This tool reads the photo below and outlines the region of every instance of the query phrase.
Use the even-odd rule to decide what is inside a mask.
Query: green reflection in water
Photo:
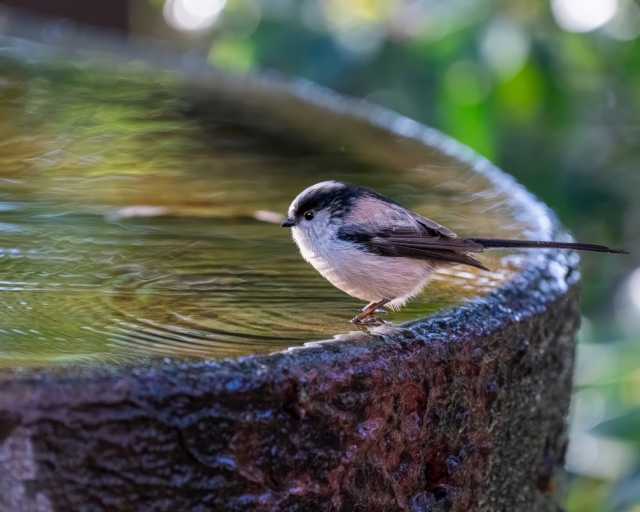
[[[364,305],[331,286],[301,259],[287,229],[255,219],[257,209],[283,214],[292,198],[307,185],[326,179],[346,180],[374,187],[462,234],[516,236],[535,229],[536,221],[516,214],[505,195],[460,163],[432,149],[390,135],[381,130],[270,93],[244,91],[246,103],[237,101],[240,94],[220,85],[188,86],[172,75],[58,61],[32,62],[4,57],[0,61],[0,366],[33,366],[56,363],[89,363],[169,356],[218,357],[272,351],[350,331],[349,319]],[[482,257],[493,273],[461,267],[438,275],[424,295],[388,319],[397,322],[436,311],[493,289],[516,272],[524,260],[522,255],[494,252]]]

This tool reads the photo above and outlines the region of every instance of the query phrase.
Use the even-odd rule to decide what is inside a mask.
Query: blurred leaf
[[[251,40],[243,38],[225,38],[216,41],[212,47],[209,56],[211,62],[221,68],[239,72],[245,72],[251,69],[254,64],[254,46]]]
[[[529,120],[543,107],[542,102],[542,91],[543,87],[542,78],[532,64],[527,64],[511,79],[501,84],[497,91],[498,104],[502,107],[507,115],[515,121],[521,123]]]
[[[487,114],[486,109],[481,105],[460,105],[447,99],[442,101],[441,110],[443,117],[444,131],[471,147],[487,158],[492,159],[495,155],[495,148],[492,134],[493,134]]]
[[[574,477],[570,487],[570,491],[566,500],[566,508],[567,512],[609,512],[610,510],[607,506],[606,500],[608,492],[608,486],[603,482],[588,478]]]
[[[632,442],[640,445],[640,408],[636,408],[616,418],[602,422],[591,430],[594,433],[606,437],[616,438],[622,440]]]

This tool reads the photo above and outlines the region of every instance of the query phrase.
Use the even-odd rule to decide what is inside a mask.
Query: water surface
[[[370,186],[463,235],[521,236],[536,230],[535,219],[528,219],[495,186],[462,163],[390,133],[304,105],[303,101],[253,96],[246,104],[238,100],[242,93],[222,89],[215,84],[190,85],[173,74],[126,67],[19,58],[7,54],[0,57],[0,367],[132,361],[160,357],[219,357],[272,351],[351,331],[349,321],[364,304],[334,288],[301,259],[288,231],[261,219],[276,221],[299,191],[320,180],[337,179]],[[526,261],[524,253],[496,251],[481,256],[491,273],[461,266],[438,275],[426,292],[400,312],[387,316],[393,323],[428,314],[491,291],[513,275]]]

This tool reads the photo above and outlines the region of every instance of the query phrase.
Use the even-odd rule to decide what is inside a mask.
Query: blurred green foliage
[[[577,370],[591,376],[577,388],[572,441],[574,457],[567,504],[569,512],[640,511],[640,350],[640,323],[628,319],[640,316],[640,274],[634,285],[627,277],[640,263],[640,8],[634,0],[527,0],[512,3],[484,0],[263,0],[229,0],[210,30],[184,33],[164,25],[162,9],[176,0],[139,0],[131,13],[135,30],[208,51],[213,63],[231,71],[244,71],[274,68],[288,75],[302,76],[346,94],[366,98],[446,132],[488,157],[551,206],[577,239],[627,248],[633,255],[623,258],[587,254],[583,256],[583,303],[585,316],[591,319]],[[590,15],[617,6],[617,14],[597,29],[578,34],[565,29],[594,22]],[[603,356],[592,359],[585,355],[595,346]],[[615,459],[616,449],[627,455]]]

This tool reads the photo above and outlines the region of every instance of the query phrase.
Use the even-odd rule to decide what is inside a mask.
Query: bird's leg
[[[386,299],[384,299],[378,302],[372,302],[365,307],[361,313],[351,320],[351,323],[362,323],[364,319],[374,313],[377,309],[382,307],[390,301]]]
[[[382,308],[378,308],[373,311],[372,314],[388,314],[388,312],[386,309]],[[363,308],[362,309],[363,312],[369,308],[369,306],[374,304],[373,302]]]

